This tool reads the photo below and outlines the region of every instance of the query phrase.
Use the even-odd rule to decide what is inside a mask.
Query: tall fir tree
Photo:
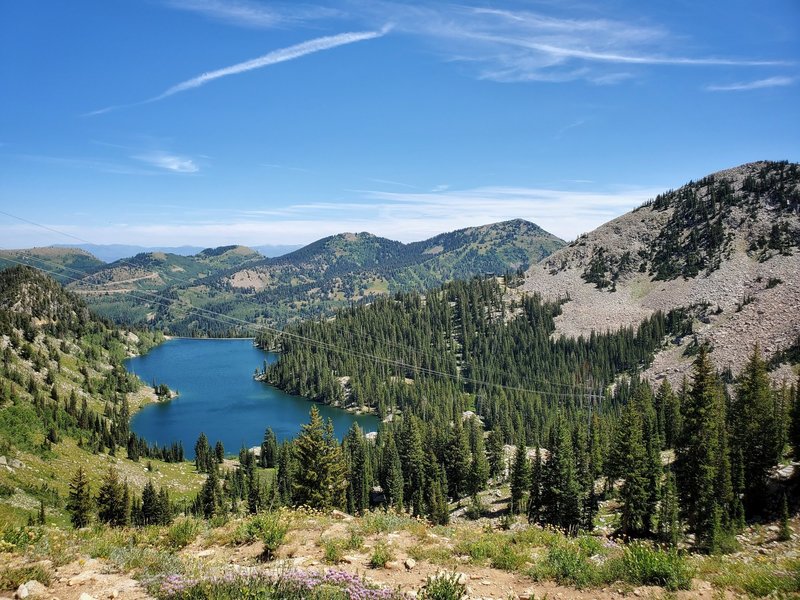
[[[512,514],[520,514],[524,507],[524,497],[530,485],[530,465],[527,456],[527,449],[525,445],[524,437],[520,436],[516,447],[515,456],[511,472],[511,495],[509,509]]]
[[[381,481],[384,492],[386,495],[388,505],[394,508],[398,511],[402,511],[404,506],[403,491],[404,487],[403,472],[399,454],[395,442],[393,431],[389,428],[384,434],[382,450],[381,465],[382,477]]]
[[[479,419],[474,417],[469,420],[469,441],[471,456],[467,486],[467,492],[471,497],[476,495],[485,488],[488,480],[490,467],[485,449],[483,427]]]
[[[757,344],[752,354],[740,375],[732,408],[733,424],[733,443],[734,451],[741,456],[744,482],[744,502],[747,514],[752,515],[759,514],[765,506],[768,474],[769,469],[777,463],[782,449],[779,439],[779,424],[776,415],[775,405],[766,366]]]
[[[122,527],[128,524],[129,507],[125,495],[125,489],[122,483],[119,479],[118,473],[114,467],[109,467],[101,483],[96,500],[96,505],[98,509],[98,517],[100,521],[115,527]]]
[[[293,484],[293,500],[295,504],[326,510],[342,507],[346,482],[346,468],[340,448],[333,434],[332,426],[324,423],[316,407],[312,405],[309,423],[302,426],[302,430],[294,443],[295,452],[298,468]]]
[[[85,527],[89,524],[92,508],[92,504],[91,491],[86,473],[82,467],[79,467],[72,479],[69,486],[69,493],[66,508],[70,515],[70,519],[74,527],[79,528]]]
[[[694,532],[697,547],[712,552],[718,547],[725,521],[730,521],[729,511],[732,504],[732,488],[730,476],[730,463],[726,446],[727,434],[725,403],[721,385],[711,365],[706,348],[702,345],[694,363],[693,382],[682,405],[683,427],[676,452],[675,474],[681,504],[688,526]],[[731,488],[726,489],[726,480]]]

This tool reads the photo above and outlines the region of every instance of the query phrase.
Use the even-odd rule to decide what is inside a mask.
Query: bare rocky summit
[[[800,165],[790,163],[756,162],[720,172],[667,193],[575,240],[529,269],[522,289],[550,298],[569,298],[557,320],[557,334],[572,336],[636,325],[654,312],[692,306],[697,317],[693,333],[659,354],[646,374],[654,380],[666,376],[676,384],[692,365],[687,346],[707,342],[712,346],[712,359],[719,369],[738,373],[754,343],[758,342],[769,359],[796,344],[800,335]],[[790,369],[783,367],[772,372],[777,381],[793,376]]]

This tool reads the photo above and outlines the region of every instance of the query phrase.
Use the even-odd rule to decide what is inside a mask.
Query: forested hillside
[[[324,238],[286,255],[270,259],[255,256],[242,247],[227,247],[204,251],[192,257],[163,254],[143,254],[111,264],[91,275],[71,284],[70,288],[83,295],[95,310],[119,323],[160,328],[176,335],[253,335],[249,322],[281,325],[294,320],[328,314],[353,302],[366,301],[396,291],[423,290],[451,280],[482,274],[522,270],[564,245],[563,241],[527,221],[515,220],[442,234],[423,242],[404,244],[367,233],[347,233]],[[221,320],[212,313],[226,315]]]
[[[19,265],[20,263],[25,264],[48,271],[58,281],[65,284],[91,273],[103,267],[104,263],[88,252],[77,248],[65,248],[45,247],[16,250],[0,250],[0,270]]]
[[[108,456],[120,454],[139,461],[139,457],[159,462],[180,462],[184,451],[178,445],[159,449],[138,438],[129,430],[129,418],[142,404],[155,399],[151,391],[124,369],[122,361],[133,352],[144,352],[164,338],[160,334],[122,331],[94,316],[83,302],[52,279],[29,267],[14,267],[0,272],[0,428],[0,455],[23,466],[0,470],[0,514],[13,523],[37,505],[43,514],[64,515],[68,478],[78,464],[85,465],[87,481],[96,482],[107,468]],[[130,477],[131,493],[142,489],[147,479],[143,474],[143,463],[131,463],[125,474]]]

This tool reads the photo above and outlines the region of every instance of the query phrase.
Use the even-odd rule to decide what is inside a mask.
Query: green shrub
[[[598,582],[602,579],[597,565],[591,562],[578,545],[571,543],[558,543],[549,548],[546,557],[536,564],[530,573],[531,577],[536,580],[553,580],[560,584],[569,584],[581,588]]]
[[[459,581],[460,577],[458,573],[454,573],[442,574],[434,577],[430,576],[427,578],[425,586],[421,589],[418,597],[422,600],[462,600],[466,595],[466,585]]]
[[[499,550],[491,557],[491,566],[498,569],[509,571],[514,571],[523,566],[527,559],[525,555],[519,551],[510,543],[506,542],[500,546]]]
[[[0,572],[0,589],[5,589],[10,590],[18,588],[22,584],[31,580],[35,580],[48,587],[51,583],[51,573],[43,566],[39,564],[35,564],[14,568],[6,569]]]
[[[248,533],[255,539],[259,539],[263,544],[263,550],[261,556],[262,560],[269,561],[274,559],[276,550],[284,543],[289,527],[289,525],[279,512],[271,512],[258,515],[252,518],[248,524]]]
[[[498,550],[499,541],[492,536],[485,535],[473,540],[465,540],[458,543],[455,547],[454,552],[459,555],[469,556],[473,562],[481,562],[495,555]]]
[[[630,583],[642,585],[657,585],[672,591],[690,588],[693,571],[684,557],[675,550],[662,550],[639,543],[633,543],[625,548],[623,555],[619,560],[621,578]]]
[[[393,557],[391,549],[385,542],[379,540],[374,549],[370,561],[370,566],[373,568],[383,568]]]
[[[196,518],[187,517],[175,521],[169,528],[167,532],[167,542],[170,548],[180,549],[188,545],[194,541],[200,532],[200,523]]]
[[[357,529],[351,527],[349,530],[349,534],[345,544],[346,549],[351,550],[359,550],[363,547],[364,541],[363,536],[359,533]]]
[[[324,555],[322,560],[329,564],[337,564],[342,561],[344,545],[342,540],[330,538],[323,540]]]

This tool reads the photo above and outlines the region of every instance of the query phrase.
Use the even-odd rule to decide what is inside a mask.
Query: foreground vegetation
[[[748,596],[800,593],[800,561],[785,550],[762,555],[755,549],[734,559],[694,555],[641,542],[627,543],[596,535],[567,536],[555,530],[513,521],[506,530],[495,521],[458,521],[444,528],[396,513],[377,512],[354,518],[332,515],[306,509],[281,510],[275,513],[210,521],[183,516],[170,525],[128,529],[114,529],[95,525],[79,531],[50,526],[5,527],[0,542],[4,568],[0,567],[0,589],[12,589],[31,579],[56,587],[57,572],[69,572],[69,564],[98,558],[98,568],[132,575],[147,592],[159,598],[399,598],[398,587],[415,590],[432,598],[461,598],[430,594],[470,589],[473,595],[486,579],[504,582],[515,595],[557,592],[562,586],[579,590],[607,588],[629,592],[643,586],[678,591],[706,586]],[[277,545],[269,522],[286,528]],[[375,564],[374,555],[381,550],[392,555],[383,565]],[[328,549],[333,542],[340,545],[343,554],[331,556]],[[264,548],[271,542],[273,555],[266,558]]]

